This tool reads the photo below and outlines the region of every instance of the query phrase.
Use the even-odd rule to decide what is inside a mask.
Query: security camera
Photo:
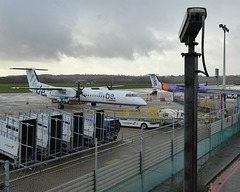
[[[187,43],[190,41],[195,39],[199,32],[202,27],[203,23],[207,16],[207,13],[206,8],[196,7],[190,7],[192,8],[188,8],[182,23],[179,33],[180,42],[183,43]]]

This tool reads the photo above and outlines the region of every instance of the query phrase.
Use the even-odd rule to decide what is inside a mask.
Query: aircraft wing
[[[226,86],[224,90],[222,86],[220,87],[206,87],[206,93],[221,93],[229,95],[234,94],[240,95],[240,86]]]
[[[124,85],[116,85],[111,87],[115,88],[120,87],[124,87]]]
[[[26,89],[41,90],[57,90],[61,91],[62,90],[66,90],[64,88],[54,87],[41,87],[37,88],[25,87],[10,87],[13,89]]]

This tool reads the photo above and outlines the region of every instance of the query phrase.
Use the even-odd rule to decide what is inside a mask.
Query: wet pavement
[[[226,141],[222,144],[216,148],[210,153],[201,158],[198,162],[198,166],[199,170],[202,167],[201,173],[198,173],[198,191],[225,192],[238,192],[240,188],[240,184],[239,180],[240,174],[240,133],[237,133],[236,135]],[[173,177],[167,180],[160,185],[150,191],[155,192],[162,191],[160,192],[178,191],[182,191],[184,173],[181,171]]]
[[[11,93],[7,94],[0,94],[0,115],[4,115],[4,113],[12,112],[16,114],[20,112],[28,112],[31,110],[55,109],[59,108],[58,107],[58,103],[54,103],[49,99],[45,97],[40,96],[35,93]],[[152,96],[148,94],[152,92],[151,87],[146,89],[135,89],[131,90],[138,94],[142,98],[147,102],[147,106],[143,107],[144,108],[151,107],[160,108],[183,109],[183,106],[176,104],[171,104],[170,99],[171,101],[172,93],[163,91],[159,92],[157,96]],[[81,111],[86,108],[92,107],[90,103],[85,104],[77,104],[75,105],[65,104],[64,111]],[[93,108],[109,110],[116,109],[135,108],[133,107],[116,105],[100,104]],[[160,102],[160,98],[164,98],[167,100]]]
[[[239,133],[233,137],[229,142],[230,143],[226,143],[227,146],[222,150],[218,152],[204,169],[203,173],[205,177],[203,181],[203,184],[207,184],[211,190],[213,192],[230,192],[228,191],[235,192],[240,191],[240,158],[240,133]],[[215,177],[211,178],[211,175]]]

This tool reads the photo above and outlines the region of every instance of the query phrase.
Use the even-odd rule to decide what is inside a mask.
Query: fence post
[[[172,159],[172,177],[174,174],[175,169],[174,166],[174,136],[175,138],[174,131],[174,117],[173,119],[172,134],[172,142],[171,147],[172,147],[171,151],[172,155],[171,153]]]
[[[9,160],[5,161],[5,191],[8,192],[9,192],[9,161],[7,161]]]
[[[240,96],[238,94],[237,96],[237,113],[240,113],[240,109],[239,104],[240,104],[239,99],[240,101]]]
[[[224,98],[224,94],[221,94],[221,144],[223,141],[223,130],[225,115],[225,107]]]
[[[94,191],[97,192],[97,171],[98,165],[97,167],[98,163],[98,141],[96,137],[95,139],[95,143],[94,141],[95,145],[95,163],[94,178]]]
[[[143,167],[143,129],[141,126],[141,146],[140,159],[140,172],[142,175]]]
[[[212,120],[211,115],[212,117],[211,107],[210,110],[210,120],[209,133],[208,132],[209,136],[209,151],[213,150],[212,149],[212,145],[211,132],[212,124]]]

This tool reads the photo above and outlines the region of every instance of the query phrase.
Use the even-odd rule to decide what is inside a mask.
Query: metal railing
[[[147,191],[151,189],[179,171],[183,168],[183,156],[184,140],[182,128],[173,124],[150,130],[135,130],[136,133],[127,137],[119,138],[111,143],[102,143],[91,148],[76,151],[62,156],[58,156],[54,159],[50,159],[44,162],[40,162],[17,170],[13,170],[9,171],[7,161],[5,163],[5,169],[0,176],[3,188],[7,191],[25,191],[30,188],[35,191],[59,191],[60,188],[63,191],[75,190],[78,191],[93,191],[138,190]],[[239,115],[236,111],[229,109],[232,113],[223,119],[217,119],[212,123],[211,117],[217,115],[218,111],[213,111],[207,115],[210,121],[203,122],[198,124],[198,158],[210,151],[240,130]],[[161,178],[155,181],[155,177]]]

